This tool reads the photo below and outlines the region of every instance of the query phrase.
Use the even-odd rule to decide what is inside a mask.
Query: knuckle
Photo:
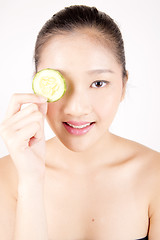
[[[19,94],[18,93],[14,93],[13,95],[12,93],[11,99],[13,100],[18,97]]]
[[[34,104],[31,104],[32,109],[33,111],[37,111],[38,110],[38,106],[37,105],[33,103]]]
[[[11,137],[9,139],[8,137],[7,144],[9,146],[14,146],[15,148],[16,138],[14,137],[15,138]]]
[[[10,102],[14,104],[16,103],[19,96],[19,93],[14,93],[11,95]]]
[[[8,122],[4,121],[0,124],[0,134],[3,138],[7,139],[11,138],[10,137],[14,132],[13,125],[12,127],[9,123],[8,125]]]
[[[34,113],[34,117],[39,119],[43,119],[43,114],[39,111],[35,111]]]
[[[39,122],[37,120],[35,123],[35,128],[39,129],[41,126]]]
[[[37,113],[37,117],[41,119],[43,119],[43,115],[39,110]]]
[[[13,93],[12,95],[13,99],[15,97],[17,97],[18,93]]]
[[[11,131],[10,131],[7,129],[5,127],[1,133],[2,138],[7,141],[9,142],[11,138]]]

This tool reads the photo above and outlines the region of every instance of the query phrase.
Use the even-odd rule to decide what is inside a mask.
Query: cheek
[[[58,103],[59,102],[54,102],[56,103],[48,103],[48,109],[46,117],[48,122],[52,122],[53,123],[56,118],[58,113],[59,113],[59,107],[60,107]]]
[[[119,106],[121,98],[121,91],[115,89],[115,91],[109,91],[98,99],[99,98],[95,98],[94,103],[95,108],[94,108],[97,115],[101,119],[98,119],[103,121],[103,120],[109,124],[112,122],[115,116]]]

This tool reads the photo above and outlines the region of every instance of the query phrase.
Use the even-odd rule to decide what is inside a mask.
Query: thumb
[[[39,103],[37,104],[40,112],[44,115],[44,118],[46,116],[48,108],[48,102],[44,102],[46,103]]]

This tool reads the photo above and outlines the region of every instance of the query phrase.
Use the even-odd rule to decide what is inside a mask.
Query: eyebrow
[[[91,74],[100,73],[115,73],[115,72],[109,69],[92,69],[94,70],[90,70],[86,71],[87,74]],[[59,70],[62,74],[66,73],[64,71],[60,69],[56,69],[58,72]]]
[[[109,69],[95,69],[91,70],[88,70],[87,72],[88,74],[101,73],[115,73],[111,70]]]

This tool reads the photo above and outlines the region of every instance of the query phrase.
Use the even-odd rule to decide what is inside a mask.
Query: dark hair
[[[37,67],[39,62],[41,51],[45,43],[52,37],[57,34],[62,34],[73,31],[77,29],[82,28],[80,29],[87,27],[95,29],[101,34],[100,36],[107,42],[112,49],[117,60],[121,64],[122,68],[122,75],[124,79],[127,74],[125,66],[125,58],[124,45],[121,33],[117,25],[112,18],[105,13],[97,10],[95,7],[91,7],[83,5],[72,5],[74,6],[67,7],[58,12],[51,17],[44,25],[40,31],[37,37],[34,56],[36,73],[37,71]]]

